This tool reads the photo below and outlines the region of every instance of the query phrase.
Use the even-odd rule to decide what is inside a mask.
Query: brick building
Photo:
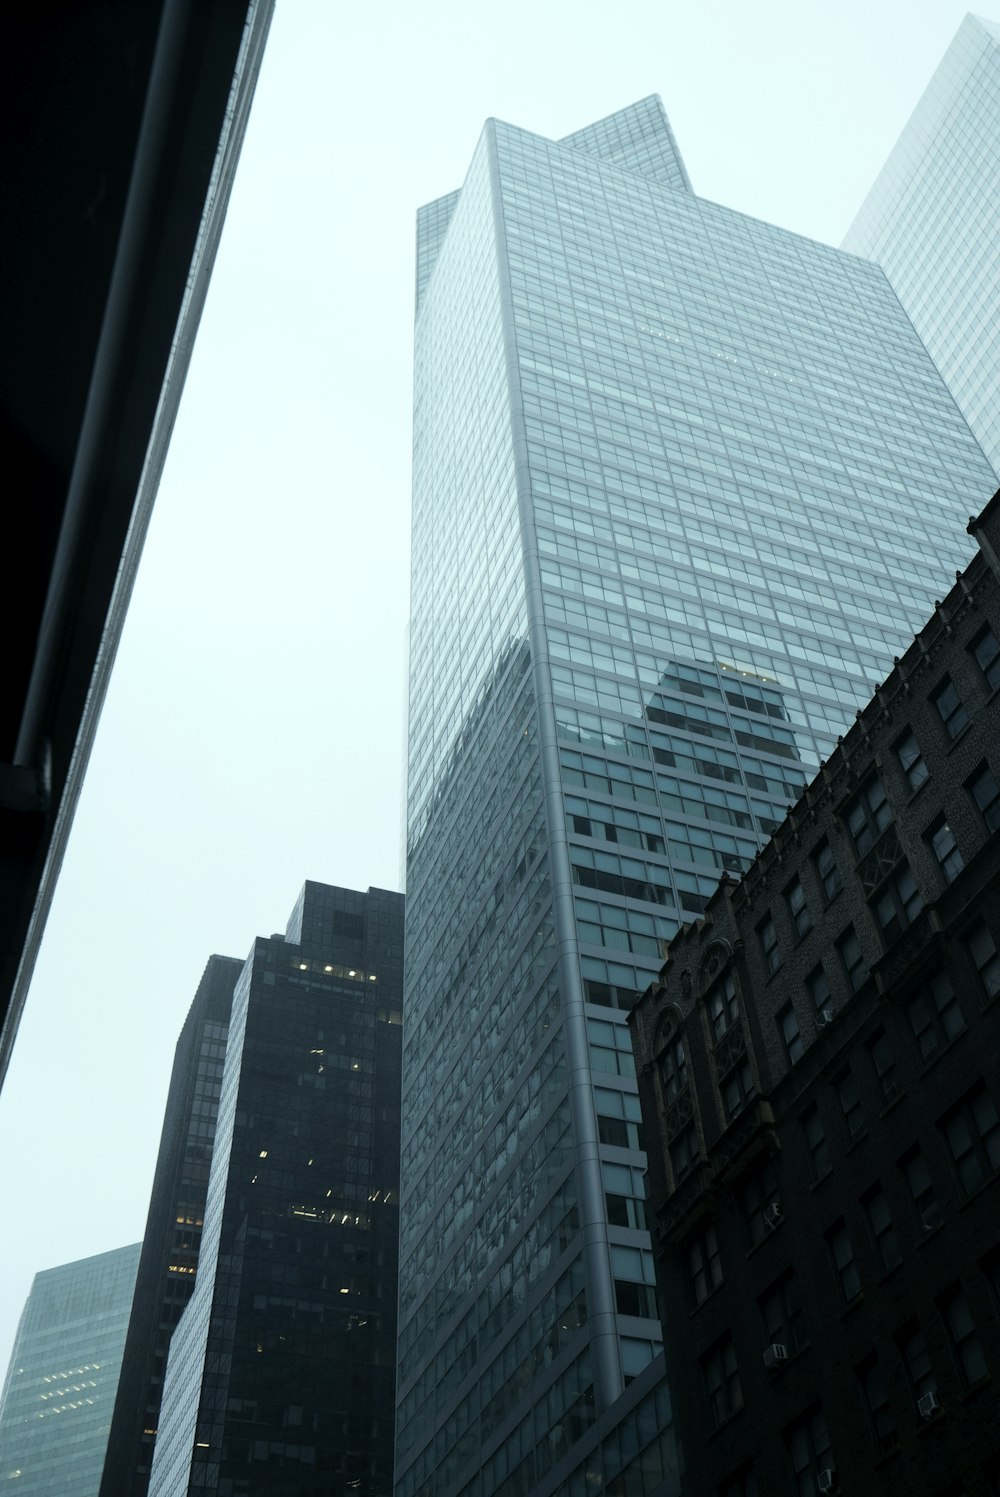
[[[966,1497],[1000,1493],[1000,1059],[1000,492],[969,527],[980,550],[741,881],[725,877],[700,920],[674,938],[660,976],[630,1012],[649,1158],[647,1183],[669,1375],[689,1494],[752,1497],[832,1491],[861,1496],[891,1492]]]

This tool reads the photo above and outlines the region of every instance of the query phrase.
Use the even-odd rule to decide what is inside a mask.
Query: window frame
[[[949,742],[955,742],[968,725],[970,719],[964,703],[951,676],[947,673],[931,693],[929,699],[937,712],[946,736]]]

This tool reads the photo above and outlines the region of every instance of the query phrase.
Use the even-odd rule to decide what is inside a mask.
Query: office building
[[[463,186],[418,214],[408,791],[407,964],[397,1461],[398,1497],[670,1490],[675,1468],[643,1201],[638,1102],[623,1009],[657,973],[664,941],[705,905],[723,869],[746,867],[924,618],[961,559],[969,495],[992,493],[995,478],[880,267],[694,196],[658,99],[647,99],[558,143],[496,121],[487,122]]]
[[[1000,313],[996,264],[1000,225],[1000,63],[1000,25],[970,14],[966,17],[872,187],[846,237],[843,248],[880,262],[996,471],[1000,474]]]
[[[377,889],[361,893],[307,881],[284,934],[256,940],[235,988],[195,1290],[171,1341],[149,1490],[153,1497],[390,1497],[392,1488],[398,1221],[403,895]]]
[[[21,1317],[0,1405],[0,1493],[21,1497],[97,1497],[118,1380],[140,1247],[135,1244],[37,1273]]]
[[[206,967],[177,1044],[123,1359],[101,1484],[101,1497],[146,1497],[158,1425],[164,1373],[171,1336],[195,1286],[233,991],[244,963],[234,958],[211,956]]]
[[[669,1377],[690,1497],[834,1491],[872,1497],[889,1491],[991,1497],[1000,1482],[995,1386],[1000,1367],[1000,509],[1000,492],[971,527],[980,550],[740,882],[726,878],[700,920],[675,937],[660,976],[630,1012],[646,1131],[649,1197]]]

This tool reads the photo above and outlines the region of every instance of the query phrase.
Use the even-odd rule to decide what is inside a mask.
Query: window
[[[826,1239],[831,1258],[844,1301],[849,1303],[861,1293],[861,1285],[850,1240],[844,1223],[841,1219],[826,1235]]]
[[[923,1061],[929,1061],[965,1030],[966,1024],[948,977],[944,972],[938,972],[920,989],[907,1005],[907,1015]]]
[[[961,733],[968,723],[968,715],[953,683],[949,677],[945,677],[943,681],[931,696],[931,700],[937,709],[948,737],[953,740]]]
[[[768,1289],[758,1302],[763,1328],[765,1346],[777,1343],[784,1345],[789,1354],[803,1346],[806,1340],[804,1329],[801,1292],[796,1275],[789,1273]]]
[[[838,868],[829,842],[825,839],[818,846],[813,856],[817,874],[824,892],[825,899],[828,904],[841,889],[842,885]]]
[[[657,1312],[654,1292],[649,1285],[642,1283],[615,1279],[616,1308],[619,1315],[636,1317],[656,1320]]]
[[[818,1406],[786,1430],[784,1439],[792,1477],[792,1488],[798,1497],[815,1497],[819,1491],[818,1480],[820,1472],[834,1468],[826,1422]]]
[[[790,1065],[794,1065],[804,1053],[804,1048],[796,1016],[792,1006],[789,1002],[777,1015],[776,1019],[782,1038],[787,1059]]]
[[[831,1004],[831,992],[828,979],[821,963],[806,976],[805,983],[808,992],[817,1011],[822,1011],[829,1008]]]
[[[924,1156],[918,1146],[908,1152],[899,1163],[918,1223],[923,1231],[931,1231],[941,1223],[941,1212]]]
[[[785,897],[791,920],[797,934],[800,938],[807,934],[812,924],[811,917],[806,902],[804,890],[800,879],[796,877],[788,886],[785,891]]]
[[[989,1093],[983,1089],[975,1093],[950,1113],[941,1124],[954,1162],[963,1193],[968,1197],[1000,1168],[1000,1121],[995,1103]]]
[[[764,1214],[768,1207],[777,1204],[777,1185],[772,1165],[768,1161],[762,1169],[756,1171],[745,1182],[739,1195],[740,1207],[751,1246],[757,1246],[768,1234],[769,1226]]]
[[[757,928],[763,956],[765,969],[769,976],[778,970],[781,964],[781,955],[776,931],[773,919],[770,915]]]
[[[862,954],[859,940],[853,926],[849,926],[837,943],[837,947],[849,986],[853,992],[857,992],[867,979],[868,973]]]
[[[883,1189],[879,1186],[868,1192],[862,1200],[877,1261],[883,1272],[887,1272],[902,1261],[897,1236]]]
[[[749,1058],[745,1058],[731,1070],[720,1084],[720,1090],[726,1122],[731,1122],[743,1109],[755,1090],[752,1070]]]
[[[951,882],[963,868],[963,860],[951,829],[946,819],[942,815],[933,823],[927,835],[935,857],[947,882]]]
[[[1000,644],[989,627],[985,627],[976,637],[972,645],[972,653],[989,686],[995,690],[1000,684]]]
[[[678,1037],[670,1040],[659,1061],[659,1072],[664,1101],[667,1106],[676,1100],[687,1084],[686,1057],[683,1039]]]
[[[759,1489],[755,1472],[752,1466],[745,1466],[725,1481],[718,1489],[718,1497],[759,1497]]]
[[[869,1357],[857,1370],[857,1376],[873,1436],[881,1452],[887,1453],[897,1447],[898,1441],[895,1416],[892,1409],[883,1375],[875,1357]]]
[[[914,1399],[918,1400],[927,1393],[936,1391],[937,1383],[933,1371],[926,1339],[917,1322],[913,1321],[902,1328],[896,1338],[913,1389]]]
[[[831,1171],[831,1164],[825,1131],[816,1105],[814,1103],[802,1116],[800,1120],[808,1153],[810,1172],[813,1181],[818,1181]]]
[[[892,875],[881,891],[872,901],[872,907],[886,943],[898,938],[922,909],[922,901],[913,873],[905,862]]]
[[[1000,958],[993,936],[982,920],[969,933],[966,939],[966,944],[986,997],[991,998],[1000,993]]]
[[[744,1405],[732,1337],[728,1336],[703,1358],[702,1365],[706,1392],[713,1423],[717,1428]]]
[[[982,817],[988,831],[992,833],[1000,830],[1000,789],[989,766],[984,764],[973,774],[968,783],[968,789]]]
[[[894,1100],[898,1094],[898,1087],[895,1057],[887,1035],[881,1028],[870,1040],[867,1047],[876,1079],[883,1102],[887,1105]]]
[[[680,1183],[693,1166],[698,1155],[698,1144],[695,1126],[692,1122],[669,1144],[669,1154],[675,1187]]]
[[[845,817],[846,824],[853,841],[857,857],[861,858],[872,846],[892,820],[892,813],[881,782],[877,776],[872,776],[863,787],[847,809]]]
[[[911,791],[919,789],[928,778],[928,771],[913,731],[907,731],[895,744],[896,754]]]
[[[970,1386],[987,1376],[987,1365],[964,1292],[957,1286],[939,1303],[947,1327],[955,1356],[964,1384]]]
[[[717,1286],[722,1283],[723,1275],[717,1237],[714,1225],[710,1225],[689,1244],[687,1254],[688,1268],[695,1304],[700,1305]]]
[[[843,1114],[848,1139],[853,1141],[864,1131],[865,1125],[857,1079],[849,1068],[840,1073],[834,1080],[834,1084]]]
[[[739,1020],[739,1006],[734,975],[730,972],[710,990],[706,1000],[714,1039],[716,1043]]]

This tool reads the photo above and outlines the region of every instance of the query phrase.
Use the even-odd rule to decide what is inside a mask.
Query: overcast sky
[[[626,0],[509,0],[505,2],[279,0],[217,264],[111,685],[0,1108],[0,1154],[7,1219],[0,1373],[33,1272],[141,1238],[174,1043],[209,953],[244,956],[254,935],[282,929],[303,879],[397,888],[408,516],[414,211],[460,184],[485,118],[492,115],[557,138],[654,91],[661,94],[697,193],[810,236],[837,244],[966,11],[952,0]]]

